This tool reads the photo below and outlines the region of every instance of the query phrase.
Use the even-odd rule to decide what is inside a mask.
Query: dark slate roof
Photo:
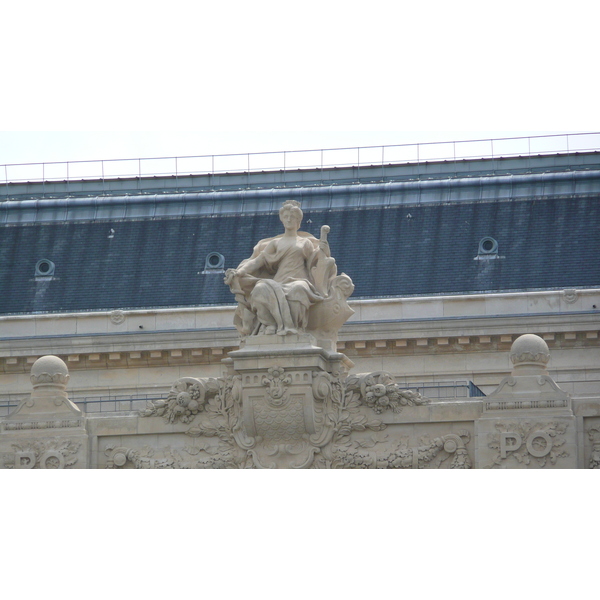
[[[339,210],[305,211],[303,229],[318,236],[322,224],[331,226],[329,241],[340,272],[350,275],[356,286],[353,298],[364,298],[593,287],[600,286],[600,195],[573,197],[503,201],[436,203]],[[212,251],[225,255],[225,268],[237,266],[241,260],[248,257],[257,241],[283,231],[277,214],[204,216],[164,219],[30,223],[0,227],[0,314],[172,307],[235,303],[227,287],[222,283],[223,273],[203,274],[206,256]],[[480,240],[488,235],[498,241],[498,259],[476,261]],[[48,259],[56,264],[53,278],[35,278],[35,265],[41,259]]]

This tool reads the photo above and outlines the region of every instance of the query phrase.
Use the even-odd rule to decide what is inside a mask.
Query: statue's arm
[[[265,265],[265,261],[264,256],[262,253],[254,258],[249,259],[241,263],[237,270],[238,275],[252,275],[261,270]]]

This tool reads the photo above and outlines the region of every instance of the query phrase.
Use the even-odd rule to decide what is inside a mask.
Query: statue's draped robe
[[[309,234],[298,231],[294,244],[285,244],[282,236],[262,240],[255,246],[252,256],[239,265],[238,270],[243,269],[243,273],[238,276],[236,284],[232,289],[238,299],[239,305],[236,314],[236,325],[245,335],[257,333],[260,326],[257,316],[266,311],[271,315],[276,325],[277,333],[284,333],[290,330],[304,330],[307,325],[309,307],[325,298],[317,290],[311,278],[311,270],[317,260],[320,251],[318,240]]]

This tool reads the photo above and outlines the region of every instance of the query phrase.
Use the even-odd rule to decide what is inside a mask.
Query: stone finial
[[[64,391],[70,378],[68,368],[64,361],[56,356],[48,355],[40,358],[32,365],[30,378],[34,389],[43,388],[48,388],[57,389]]]
[[[38,413],[52,412],[57,414],[61,412],[74,413],[80,415],[81,411],[68,397],[66,388],[70,378],[68,367],[59,357],[51,355],[41,356],[32,366],[30,378],[34,389],[29,400],[21,403],[13,414]]]
[[[545,374],[550,357],[549,349],[547,343],[539,336],[532,334],[526,334],[519,337],[512,345],[510,353],[510,359],[514,366],[512,375]]]

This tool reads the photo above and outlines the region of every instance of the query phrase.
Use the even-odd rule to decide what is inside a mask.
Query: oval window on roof
[[[41,259],[36,263],[35,272],[35,276],[53,276],[55,268],[55,264],[51,261],[47,259]]]

